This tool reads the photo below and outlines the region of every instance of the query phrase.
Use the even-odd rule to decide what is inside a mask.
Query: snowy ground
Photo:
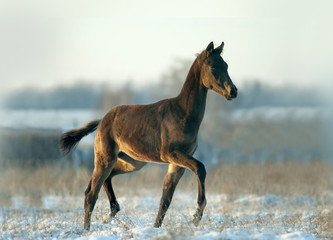
[[[198,228],[189,223],[196,206],[195,193],[176,192],[173,201],[164,221],[163,228],[152,228],[157,213],[160,193],[144,192],[139,195],[130,192],[118,199],[122,209],[114,219],[107,223],[103,223],[103,217],[108,211],[108,203],[103,193],[96,205],[92,220],[91,231],[83,231],[83,197],[65,197],[49,196],[42,198],[41,206],[35,207],[29,206],[29,199],[21,196],[12,198],[12,206],[0,208],[0,239],[51,239],[55,238],[66,239],[149,239],[306,239],[329,238],[333,236],[323,230],[332,218],[333,193],[327,193],[323,199],[319,199],[302,195],[283,197],[275,195],[250,195],[232,196],[221,194],[207,194],[208,203],[202,220]]]

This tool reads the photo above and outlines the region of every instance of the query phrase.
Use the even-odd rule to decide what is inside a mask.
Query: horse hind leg
[[[86,230],[90,230],[91,215],[93,211],[96,201],[97,201],[99,192],[103,184],[110,174],[117,160],[116,155],[117,155],[116,150],[116,144],[108,142],[111,145],[107,149],[103,148],[99,148],[95,146],[95,166],[92,177],[85,192],[84,211],[85,216],[84,221],[84,227]],[[110,151],[111,148],[114,151]]]
[[[139,170],[147,164],[148,163],[144,162],[137,161],[122,153],[120,153],[118,157],[119,157],[116,164],[112,170],[109,177],[106,179],[103,185],[105,191],[109,200],[110,206],[110,216],[108,217],[114,217],[120,209],[119,203],[117,202],[115,194],[113,189],[112,182],[112,178],[117,175],[122,174],[128,173]],[[107,217],[106,216],[103,220],[103,221],[107,221]]]
[[[110,206],[110,217],[114,217],[117,213],[118,212],[120,211],[120,207],[115,195],[112,184],[112,178],[109,176],[105,181],[103,185],[104,189],[109,200]],[[103,221],[106,221],[106,217],[105,220],[103,217]]]

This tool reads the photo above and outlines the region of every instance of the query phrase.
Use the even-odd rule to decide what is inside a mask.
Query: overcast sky
[[[225,50],[223,56],[229,67],[229,73],[235,84],[240,85],[249,80],[256,79],[275,85],[290,83],[297,86],[327,86],[333,79],[333,30],[333,1],[327,0],[310,1],[292,0],[242,0],[224,1],[220,0],[188,1],[171,0],[165,1],[148,0],[132,1],[115,1],[51,0],[31,1],[0,0],[0,79],[3,90],[27,86],[51,86],[71,83],[81,78],[96,81],[109,81],[111,85],[118,86],[131,79],[137,87],[159,79],[161,73],[166,72],[176,59],[195,59],[195,54],[203,50],[211,40],[217,45],[225,41]]]

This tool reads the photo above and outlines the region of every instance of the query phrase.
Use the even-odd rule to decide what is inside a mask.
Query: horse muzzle
[[[238,90],[234,85],[230,90],[230,95],[231,99],[236,98],[238,94]]]

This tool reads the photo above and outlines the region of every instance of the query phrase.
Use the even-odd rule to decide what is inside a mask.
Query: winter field
[[[149,165],[136,174],[115,177],[113,184],[122,210],[112,220],[103,218],[108,212],[108,201],[102,188],[92,219],[91,231],[83,231],[83,193],[90,177],[90,173],[83,169],[75,172],[55,166],[42,166],[34,169],[0,168],[0,239],[150,239],[326,239],[333,239],[333,166],[327,163],[318,161],[310,163],[295,162],[263,163],[221,163],[213,168],[207,168],[207,204],[201,224],[197,228],[189,222],[196,207],[197,184],[194,175],[187,171],[178,185],[170,208],[165,218],[162,228],[157,229],[152,227],[157,213],[164,175],[167,169],[162,165]]]

